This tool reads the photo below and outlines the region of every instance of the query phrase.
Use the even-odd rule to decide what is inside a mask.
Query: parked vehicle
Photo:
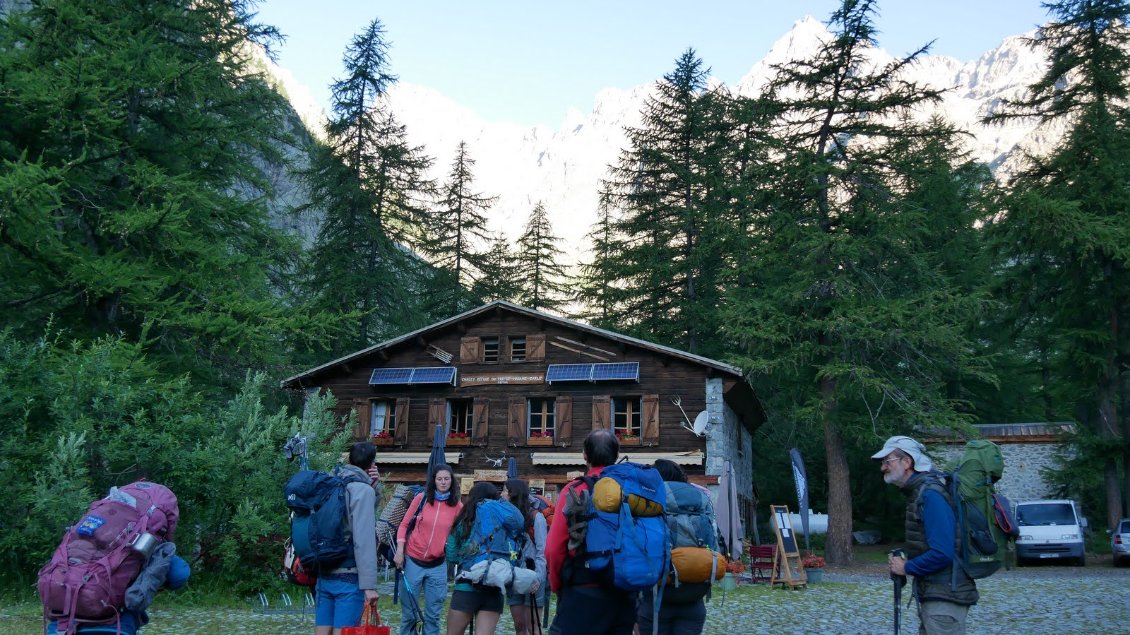
[[[1019,526],[1020,535],[1016,542],[1018,566],[1036,560],[1066,560],[1080,566],[1085,566],[1084,533],[1088,521],[1080,515],[1074,502],[1070,500],[1039,500],[1018,503],[1016,507],[1016,519]]]
[[[1113,562],[1114,566],[1130,565],[1130,518],[1123,518],[1119,522],[1111,536],[1111,549]]]

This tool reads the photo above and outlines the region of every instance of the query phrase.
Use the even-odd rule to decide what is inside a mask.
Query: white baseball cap
[[[920,472],[927,472],[933,470],[933,462],[926,454],[925,447],[917,441],[907,436],[893,436],[888,439],[880,451],[872,455],[871,459],[883,459],[897,449],[912,457],[915,471]]]

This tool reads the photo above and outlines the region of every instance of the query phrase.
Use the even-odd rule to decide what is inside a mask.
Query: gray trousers
[[[941,601],[924,601],[919,604],[919,616],[920,620],[919,635],[964,635],[966,631],[966,618],[970,607],[949,602]]]

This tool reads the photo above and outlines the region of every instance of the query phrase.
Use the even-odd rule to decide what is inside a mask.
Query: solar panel
[[[639,362],[624,362],[620,363],[590,364],[552,364],[547,368],[546,383],[576,381],[586,381],[590,382],[605,381],[639,380]]]
[[[590,381],[593,364],[552,364],[548,366],[546,374],[546,383],[569,381]]]
[[[639,362],[626,362],[624,363],[612,363],[594,364],[592,371],[592,380],[597,381],[630,380],[639,381]]]
[[[454,384],[456,369],[452,367],[424,367],[420,368],[379,368],[374,370],[369,381],[369,385],[404,385],[427,384]]]
[[[406,384],[410,383],[412,373],[414,369],[410,368],[379,368],[374,370],[370,378],[369,385],[391,385]]]
[[[416,369],[410,381],[411,384],[454,384],[456,369],[453,367],[425,367]]]

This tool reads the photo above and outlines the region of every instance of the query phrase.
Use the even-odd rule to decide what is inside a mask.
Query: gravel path
[[[978,583],[982,600],[970,613],[968,634],[989,635],[1006,632],[1046,635],[1130,633],[1130,568],[1114,569],[1107,564],[1084,567],[1038,567],[1003,571]],[[709,604],[706,634],[714,635],[754,633],[791,634],[883,634],[893,632],[892,584],[879,565],[873,565],[844,570],[827,570],[824,582],[792,591],[760,584],[744,584],[729,593],[716,592]],[[252,635],[311,635],[314,626],[311,614],[264,612],[248,609],[170,608],[152,610],[153,621],[143,635],[247,634]],[[27,635],[41,632],[40,621],[21,609],[14,615],[6,608],[0,608],[0,634]],[[902,633],[916,634],[918,625],[915,607],[906,608],[904,596]],[[396,625],[399,611],[387,608],[387,600],[382,602],[386,619]],[[510,619],[504,616],[498,631],[500,635],[512,633]],[[386,583],[383,594],[391,593],[391,583]]]

